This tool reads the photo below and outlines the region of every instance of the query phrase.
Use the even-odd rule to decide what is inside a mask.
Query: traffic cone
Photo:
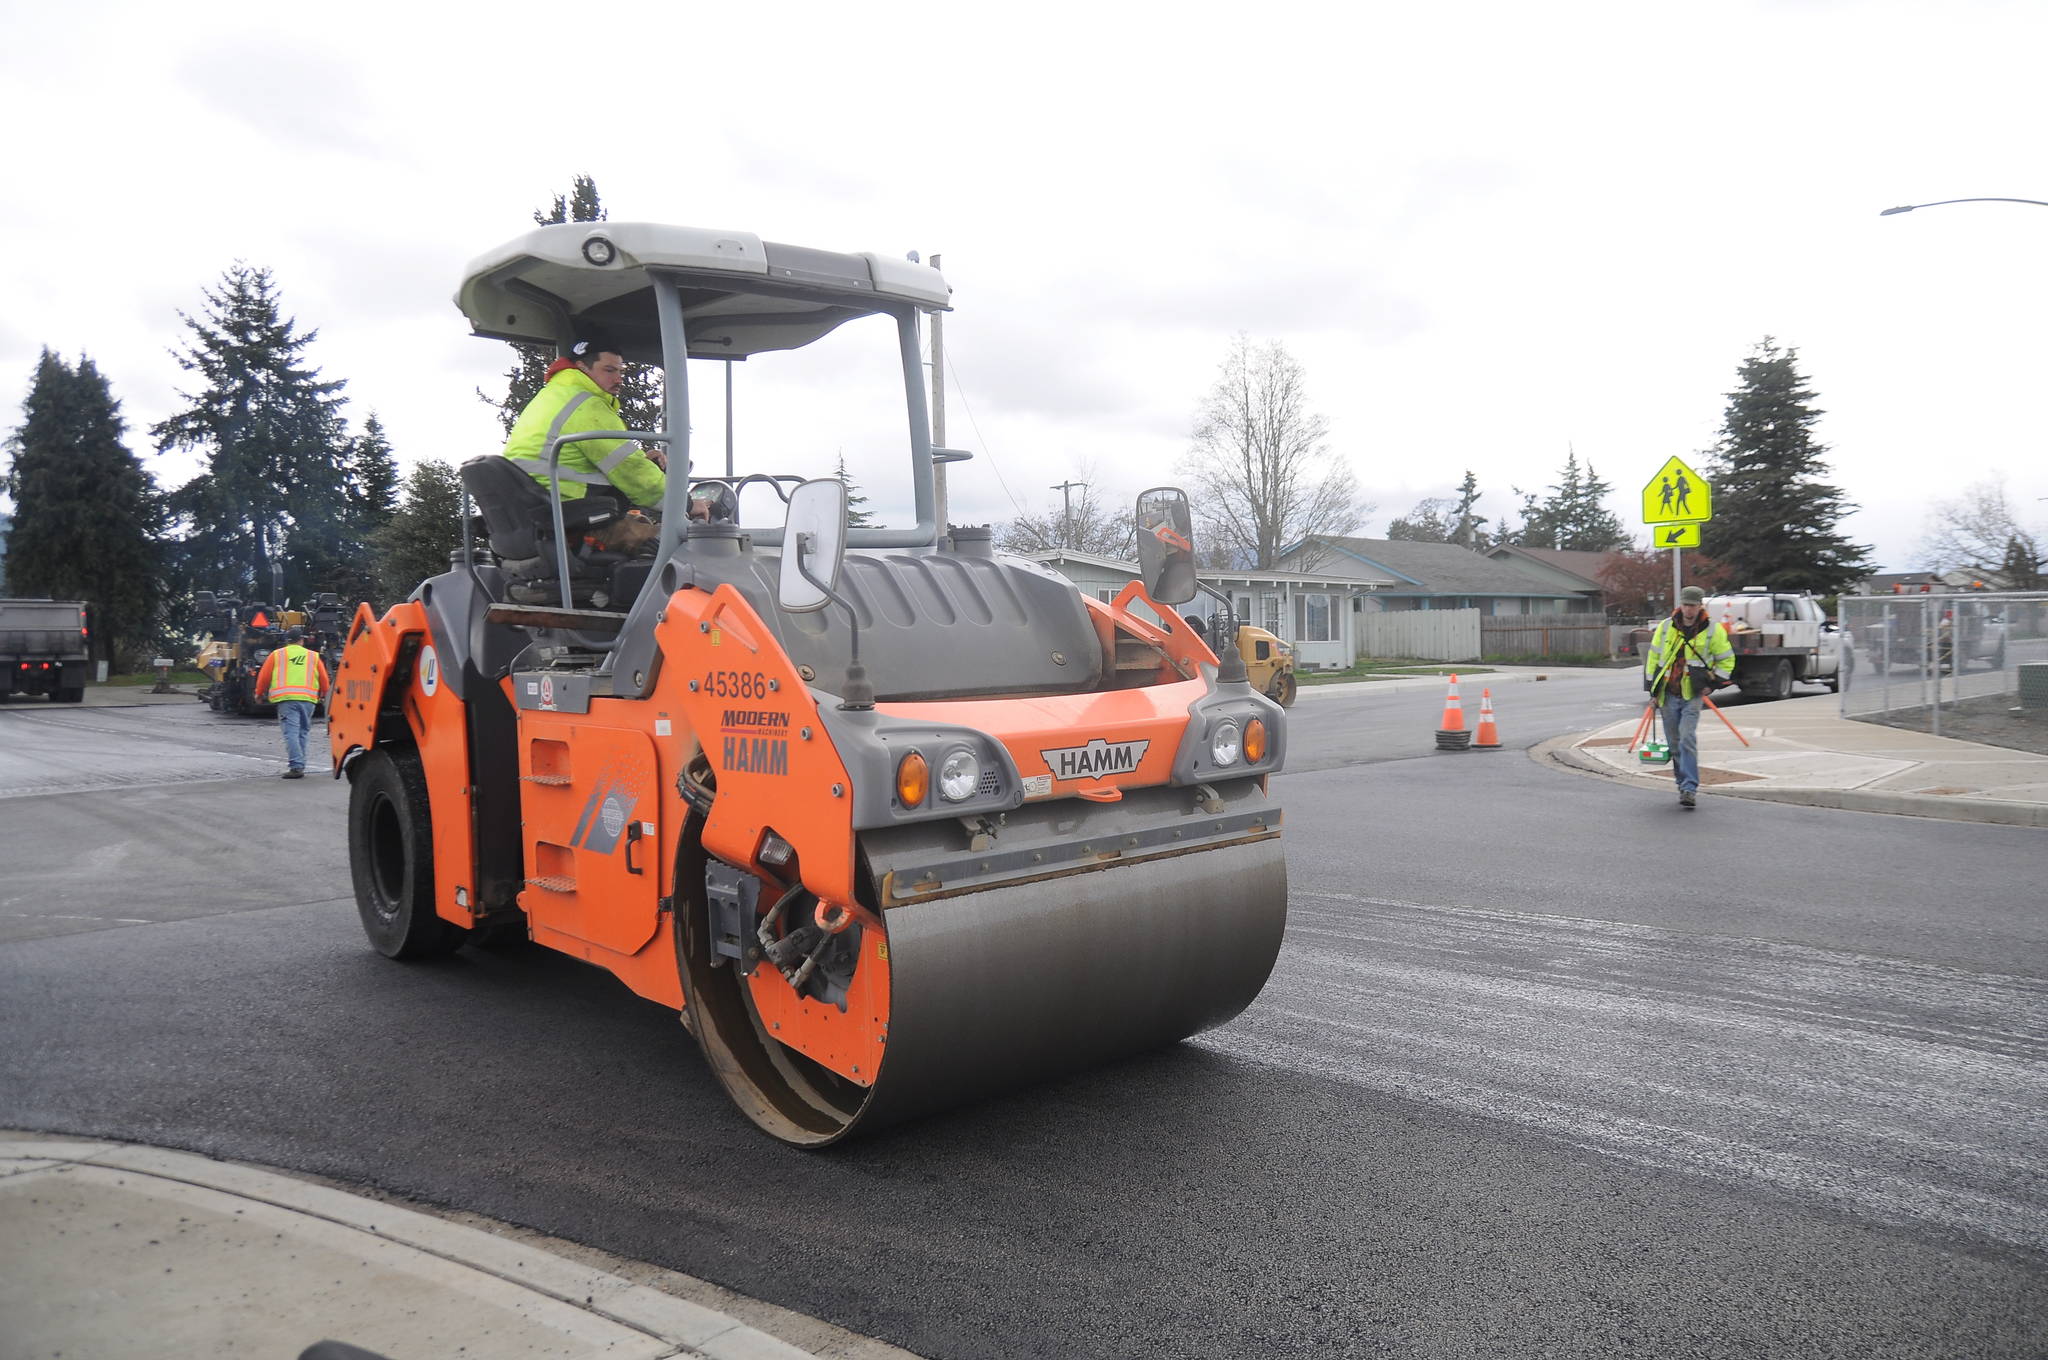
[[[1449,679],[1449,685],[1440,727],[1436,733],[1436,748],[1441,751],[1462,751],[1470,748],[1472,733],[1465,727],[1458,690],[1458,677],[1453,673]]]
[[[1471,743],[1472,750],[1503,750],[1497,728],[1489,689],[1483,690],[1478,726]]]

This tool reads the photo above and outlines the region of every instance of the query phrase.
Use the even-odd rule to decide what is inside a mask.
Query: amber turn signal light
[[[927,762],[921,754],[914,751],[904,756],[899,763],[896,775],[896,789],[899,800],[904,807],[919,807],[925,799],[929,788],[929,770]]]

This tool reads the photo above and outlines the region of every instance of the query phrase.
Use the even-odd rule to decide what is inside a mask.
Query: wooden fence
[[[1420,610],[1355,614],[1357,656],[1365,658],[1410,658],[1459,662],[1475,660],[1481,655],[1481,618],[1479,610]]]
[[[1482,654],[1488,657],[1522,657],[1539,659],[1562,656],[1608,656],[1613,653],[1609,625],[1601,613],[1490,616],[1480,621]]]

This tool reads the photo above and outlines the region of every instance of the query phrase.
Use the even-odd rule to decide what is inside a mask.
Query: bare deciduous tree
[[[1105,484],[1092,464],[1084,464],[1072,480],[1082,484],[1069,496],[1058,496],[1043,513],[1024,513],[1000,525],[995,540],[1001,550],[1023,554],[1062,548],[1097,556],[1127,560],[1135,554],[1135,518],[1130,500],[1103,489]]]
[[[2003,474],[1966,488],[1958,499],[1935,503],[1929,514],[1920,551],[1924,565],[1935,572],[1957,569],[2004,578],[2009,589],[2040,589],[2048,538],[2041,530],[2024,526],[2006,491]]]
[[[1220,565],[1271,568],[1285,549],[1316,536],[1342,536],[1354,530],[1373,507],[1360,502],[1353,470],[1326,447],[1327,420],[1309,409],[1303,370],[1278,340],[1257,344],[1240,332],[1196,416],[1193,445],[1180,467],[1188,479],[1207,559]],[[1304,571],[1315,564],[1306,556],[1293,566]]]

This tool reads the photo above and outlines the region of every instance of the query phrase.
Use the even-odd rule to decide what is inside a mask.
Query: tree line
[[[1356,533],[1376,507],[1361,499],[1352,466],[1330,447],[1328,421],[1311,407],[1304,369],[1280,341],[1255,342],[1240,333],[1196,409],[1190,446],[1179,467],[1194,503],[1207,566],[1233,570],[1314,569],[1316,544]],[[1740,365],[1716,444],[1694,454],[1714,487],[1715,518],[1703,528],[1704,549],[1683,554],[1687,581],[1715,588],[1754,583],[1835,594],[1871,573],[1868,547],[1849,541],[1838,525],[1855,507],[1827,475],[1826,451],[1811,432],[1821,413],[1797,365],[1797,353],[1766,336]],[[1601,582],[1624,613],[1669,606],[1671,560],[1662,552],[1638,547],[1630,530],[1608,504],[1615,487],[1570,447],[1555,480],[1535,492],[1511,485],[1515,506],[1497,519],[1478,512],[1483,494],[1474,471],[1466,469],[1453,497],[1429,497],[1387,523],[1388,539],[1457,544],[1479,553],[1503,546],[1607,553]],[[1130,555],[1131,523],[1123,503],[1098,489],[1092,467],[1080,475],[1086,491],[1041,513],[1026,512],[1001,527],[999,542],[1013,552],[1065,548],[1121,559]],[[1969,541],[1971,560],[2026,556],[2036,541],[2008,533],[2005,521],[1990,513],[1964,517],[1993,526]]]
[[[163,650],[177,656],[187,642],[192,592],[208,589],[277,605],[304,603],[320,591],[383,605],[405,598],[421,580],[444,571],[461,532],[459,480],[450,462],[422,459],[402,480],[383,425],[374,409],[352,428],[342,380],[326,379],[308,355],[318,336],[288,315],[272,271],[238,260],[208,289],[196,314],[179,313],[184,338],[172,357],[185,377],[178,410],[147,429],[155,452],[196,454],[201,470],[182,485],[161,488],[128,445],[128,426],[109,382],[87,354],[72,363],[46,347],[35,368],[0,486],[16,503],[0,569],[10,594],[86,599],[96,606],[96,655],[116,665]],[[509,426],[540,387],[550,354],[517,345],[502,399],[479,394]],[[579,175],[570,193],[533,215],[538,225],[606,218],[594,181]],[[658,424],[659,375],[634,365],[620,394],[626,419]]]

